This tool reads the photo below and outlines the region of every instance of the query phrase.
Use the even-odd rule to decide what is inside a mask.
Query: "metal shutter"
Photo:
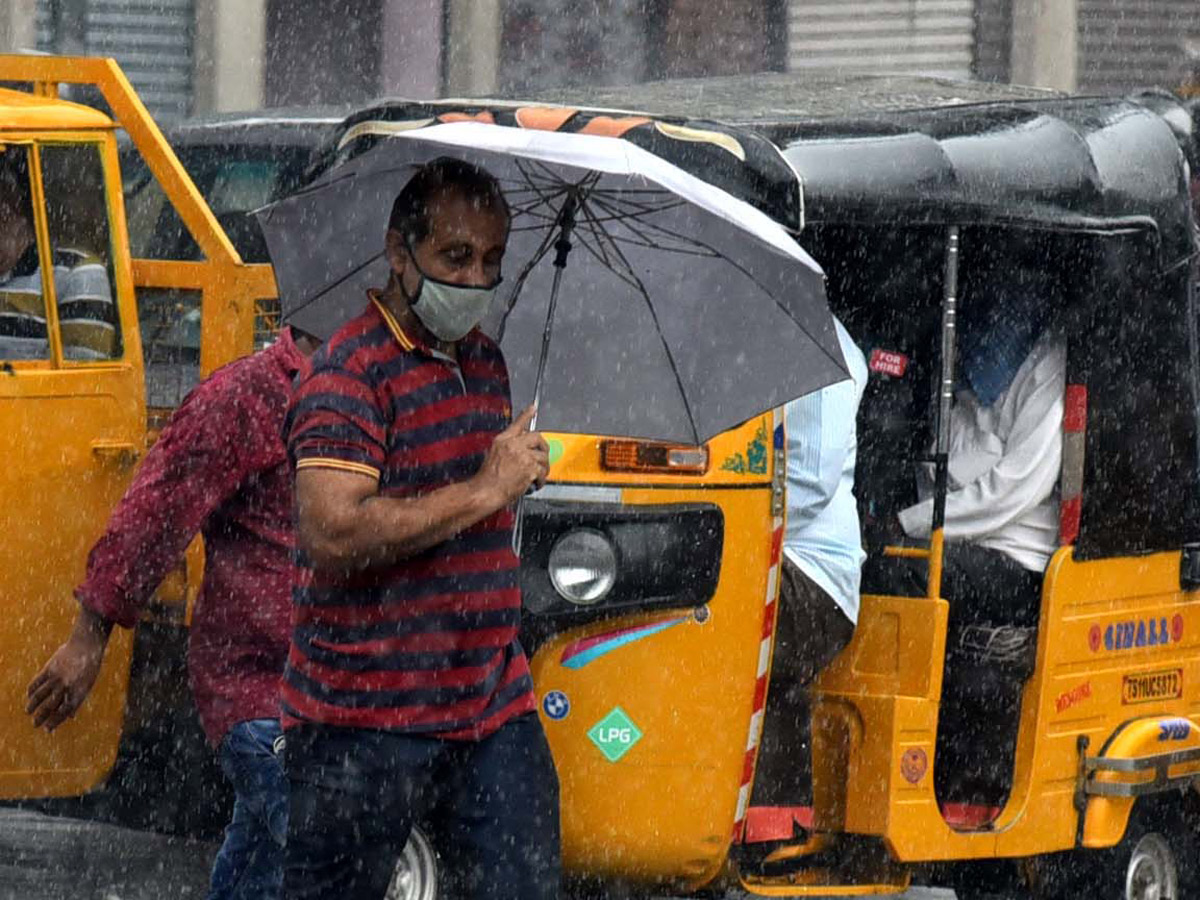
[[[904,72],[969,78],[974,55],[974,0],[801,0],[789,0],[788,69],[815,69],[876,72]]]
[[[1200,2],[1196,0],[1079,0],[1079,57],[1078,84],[1082,91],[1122,91],[1150,85],[1176,87],[1184,69],[1186,40],[1200,40]]]
[[[1008,82],[1011,77],[1011,55],[1013,32],[1013,0],[976,0],[975,59],[972,73],[981,80],[995,82]]]
[[[85,49],[88,55],[114,57],[119,62],[146,105],[156,117],[165,120],[181,118],[191,113],[193,85],[194,0],[76,0],[70,5],[86,8]],[[37,36],[39,49],[55,52],[63,49],[59,35],[54,34],[54,6],[65,6],[61,0],[37,0]]]

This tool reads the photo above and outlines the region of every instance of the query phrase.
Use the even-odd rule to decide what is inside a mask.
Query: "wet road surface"
[[[209,870],[218,845],[210,841],[199,841],[128,829],[97,822],[47,815],[26,810],[0,808],[0,900],[204,900]],[[915,889],[902,896],[904,900],[953,900],[954,892],[934,889]]]

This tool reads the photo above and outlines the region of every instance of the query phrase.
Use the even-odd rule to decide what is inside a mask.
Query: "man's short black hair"
[[[495,210],[508,219],[510,215],[509,207],[497,180],[482,168],[452,157],[440,157],[423,165],[404,187],[394,201],[387,228],[401,233],[410,247],[415,246],[428,237],[431,227],[428,208],[431,200],[442,190],[449,188],[458,192],[481,209]]]

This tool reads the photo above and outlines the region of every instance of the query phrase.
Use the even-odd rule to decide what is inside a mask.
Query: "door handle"
[[[112,463],[124,468],[131,466],[136,463],[140,456],[140,450],[134,443],[127,441],[104,439],[98,439],[91,442],[91,450],[94,458],[101,462]]]

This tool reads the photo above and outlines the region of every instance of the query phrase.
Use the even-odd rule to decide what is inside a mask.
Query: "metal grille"
[[[974,54],[974,0],[802,0],[789,0],[788,69],[809,69],[898,73],[915,73],[953,77],[970,77]]]
[[[1183,78],[1190,44],[1194,53],[1200,38],[1200,4],[1195,0],[1079,0],[1079,60],[1078,81],[1080,90],[1105,92],[1126,90],[1147,86],[1177,87]]]
[[[36,20],[38,48],[52,52],[83,52],[89,55],[115,57],[150,110],[160,120],[178,119],[190,114],[192,102],[194,0],[37,0]],[[81,14],[84,19],[82,26],[69,29],[65,23],[74,21],[69,17]],[[68,30],[73,30],[82,40],[82,47],[71,41]]]

